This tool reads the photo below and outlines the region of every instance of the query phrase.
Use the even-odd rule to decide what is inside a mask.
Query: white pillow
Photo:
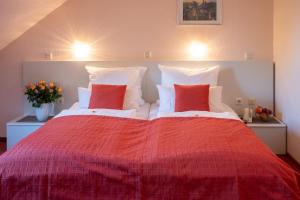
[[[138,93],[138,89],[137,89],[133,87],[133,88],[126,89],[125,97],[124,102],[124,109],[126,110],[133,109],[137,109],[140,107],[138,103],[138,99],[136,99],[138,96],[137,91]],[[79,107],[82,109],[88,109],[91,95],[91,89],[89,88],[85,88],[79,87],[78,90],[78,97]]]
[[[157,85],[158,90],[159,94],[159,112],[174,112],[175,110],[175,93],[174,88],[161,86],[162,85]]]
[[[221,86],[213,86],[215,87],[210,87],[209,94],[209,99],[210,111],[215,112],[223,112],[224,108],[223,99],[222,100],[223,87]]]
[[[92,84],[98,84],[121,85],[127,85],[127,89],[132,94],[126,96],[133,99],[128,100],[135,105],[142,105],[145,103],[142,97],[142,92],[141,87],[143,78],[145,73],[147,69],[146,67],[138,67],[116,68],[107,68],[99,67],[87,66],[85,67],[89,75],[89,87],[90,89]]]
[[[87,88],[78,87],[78,97],[79,107],[82,109],[87,109],[89,108],[89,104],[91,95],[91,90]]]
[[[170,112],[175,112],[175,92],[174,87],[166,87],[159,85],[157,85],[158,90],[159,94],[159,112],[169,113]],[[210,87],[209,92],[209,99],[210,111],[213,112],[222,112],[223,103],[222,102],[222,91],[223,87],[221,86],[213,86],[215,87]]]
[[[135,86],[141,86],[142,80],[146,70],[146,67],[138,67],[118,68],[113,68],[115,67],[109,68],[88,66],[87,66],[86,65],[86,69],[89,74],[89,76],[90,82],[95,83],[108,84],[115,85],[113,84],[120,85],[128,85],[128,87]]]
[[[124,108],[127,109],[137,109],[145,103],[141,96],[141,88],[136,86],[133,86],[126,89],[126,91],[124,101]]]
[[[208,84],[211,86],[216,86],[218,81],[219,70],[219,66],[217,66],[206,68],[201,67],[199,68],[191,68],[175,67],[171,67],[160,65],[159,64],[159,68],[161,71],[162,76],[161,79],[161,85],[167,87],[173,87],[174,84],[187,85],[204,84]]]

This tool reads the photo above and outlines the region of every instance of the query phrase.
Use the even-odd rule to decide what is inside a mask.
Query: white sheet
[[[136,118],[136,111],[135,109],[131,110],[122,110],[104,109],[72,109],[74,110],[66,109],[68,110],[64,110],[54,117],[56,118],[65,116],[82,115],[88,115],[107,116],[116,117],[127,118]]]
[[[79,104],[80,103],[76,102],[70,108],[66,110],[64,110],[55,117],[58,117],[72,115],[97,115],[110,116],[117,117],[130,118],[147,120],[149,116],[148,116],[150,108],[150,104],[146,103],[142,106],[139,107],[139,109],[126,110],[122,110],[102,109],[81,109],[79,108]]]
[[[150,104],[148,103],[143,104],[145,105],[138,107],[140,108],[136,110],[136,118],[141,119],[147,120],[149,116],[150,106]]]
[[[159,110],[159,101],[158,99],[158,103],[155,103],[151,104],[149,114],[149,118],[147,119],[151,120],[156,118],[158,114]]]
[[[159,112],[159,105],[156,103],[151,105],[148,119],[151,120],[158,118],[165,117],[211,117],[218,118],[229,119],[240,120],[239,116],[234,112],[232,108],[225,104],[223,104],[223,106],[221,110],[221,112],[215,112],[197,111],[177,112],[168,112],[170,113],[163,112]]]

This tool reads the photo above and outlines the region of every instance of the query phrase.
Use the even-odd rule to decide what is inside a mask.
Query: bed
[[[78,103],[63,111],[35,132],[0,157],[0,199],[157,199],[195,199],[216,200],[253,199],[257,200],[276,199],[300,199],[299,174],[292,169],[271,152],[239,118],[235,112],[222,101],[222,86],[217,85],[219,67],[213,67],[209,75],[207,70],[200,69],[200,73],[195,73],[198,69],[183,68],[178,70],[164,68],[169,74],[162,75],[161,85],[157,86],[160,100],[155,104],[142,106],[143,102],[142,93],[157,94],[152,91],[156,86],[152,84],[144,85],[142,90],[143,75],[148,73],[144,67],[136,67],[129,70],[122,68],[108,69],[89,67],[89,88],[78,88]],[[115,84],[118,89],[121,85],[127,85],[132,92],[122,100],[126,109],[112,110],[91,108],[91,101],[95,88],[107,87],[107,83]],[[179,88],[186,90],[201,88],[207,92],[205,103],[207,110],[198,110],[178,111],[176,87],[178,83],[183,84]],[[63,72],[68,71],[70,75],[74,73],[71,79],[61,79],[67,85],[72,85],[67,91],[70,99],[74,99],[75,88],[81,86],[74,83],[81,78],[82,68],[71,66],[60,66],[56,64],[52,67]],[[229,63],[235,65],[235,72],[247,78],[253,70],[258,77],[262,74],[261,65],[256,66],[258,70],[250,65],[241,72],[239,64]],[[39,65],[34,64],[24,71],[27,78],[34,73],[46,74]],[[233,93],[226,92],[227,97],[240,95],[239,90],[234,89]],[[225,82],[237,87],[230,77]],[[246,78],[238,87],[249,89],[244,85]],[[247,90],[263,94],[260,87],[258,90]],[[268,76],[270,67],[265,69]],[[272,85],[268,82],[261,86]],[[260,80],[266,80],[264,75]],[[194,94],[188,97],[194,98]]]
[[[55,118],[0,157],[0,199],[209,199],[300,199],[299,175],[283,162],[258,140],[251,130],[246,127],[240,120],[235,119],[199,116],[195,117],[160,117],[150,121],[146,120],[94,115],[77,115],[73,114]]]

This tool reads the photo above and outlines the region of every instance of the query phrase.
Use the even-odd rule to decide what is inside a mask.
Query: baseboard
[[[5,137],[0,137],[0,142],[6,142],[7,140],[7,138]]]

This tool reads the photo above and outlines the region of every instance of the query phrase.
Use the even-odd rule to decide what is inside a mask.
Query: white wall
[[[208,56],[204,60],[232,61],[243,60],[245,52],[253,53],[255,60],[273,61],[273,26],[273,0],[223,0],[223,24],[219,26],[178,26],[176,19],[176,0],[121,0],[117,1],[109,0],[70,0],[57,9],[8,46],[0,51],[0,137],[5,135],[5,123],[23,113],[23,104],[22,63],[27,60],[45,60],[45,53],[52,51],[54,55],[54,60],[72,60],[70,48],[75,40],[81,40],[92,44],[94,60],[127,60],[131,61],[144,60],[144,51],[151,50],[153,54],[152,60],[186,60],[190,59],[186,51],[187,46],[194,40],[204,43],[208,46]]]
[[[288,125],[288,153],[300,163],[300,81],[300,11],[299,13],[300,5],[300,0],[274,0],[274,59],[276,63],[276,105],[278,113],[282,114],[283,121]]]
[[[1,12],[0,23],[1,30],[0,39],[0,50],[3,48],[15,39],[16,39],[42,19],[51,12],[63,4],[67,0],[25,0],[27,1],[21,0],[0,0],[0,14]]]

